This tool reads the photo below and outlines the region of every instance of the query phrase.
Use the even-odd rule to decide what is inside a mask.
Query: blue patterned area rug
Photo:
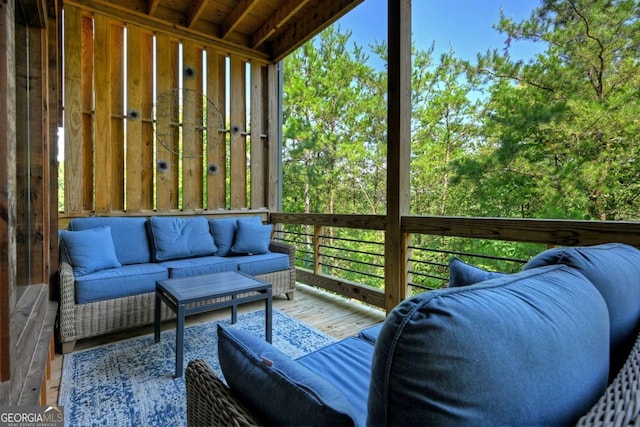
[[[160,343],[155,344],[153,334],[120,341],[65,355],[58,404],[64,407],[65,426],[186,426],[186,390],[184,376],[177,379],[173,377],[175,369],[175,329],[162,332]],[[285,353],[295,358],[332,343],[334,339],[274,309],[273,314],[273,344]],[[216,372],[220,373],[217,355],[217,324],[230,325],[230,319],[191,326],[185,329],[184,340],[185,367],[190,359],[205,359]],[[231,326],[246,330],[258,336],[264,337],[264,310],[239,315],[237,323]]]

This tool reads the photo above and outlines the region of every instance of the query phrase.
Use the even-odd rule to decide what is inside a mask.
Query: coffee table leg
[[[178,378],[182,376],[183,370],[183,361],[184,339],[185,306],[182,304],[178,305],[176,327],[176,366],[175,377]]]
[[[272,342],[272,290],[268,288],[267,293],[267,298],[265,304],[265,326],[266,330],[265,331],[266,341],[270,343]]]
[[[237,295],[232,295],[232,299],[233,303],[231,307],[232,310],[231,323],[234,324],[237,322],[237,313],[238,307],[236,302],[235,304],[236,296]]]
[[[156,291],[155,298],[155,303],[154,326],[154,342],[157,343],[160,341],[160,327],[161,319],[160,321],[161,315],[161,299],[158,293]]]

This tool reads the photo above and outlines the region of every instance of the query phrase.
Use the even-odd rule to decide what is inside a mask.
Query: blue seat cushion
[[[189,218],[173,217],[151,217],[149,220],[149,230],[151,239],[152,253],[153,260],[157,262],[161,261],[199,256],[213,255],[217,249],[210,231],[207,218],[202,216],[198,216]]]
[[[238,254],[262,254],[269,251],[269,245],[273,228],[273,224],[267,224],[257,223],[256,221],[246,220],[237,220],[237,228],[234,243],[231,249],[232,252]]]
[[[86,218],[75,218],[70,221],[69,226],[69,230],[76,231],[100,227],[105,225],[110,227],[114,246],[118,260],[122,264],[147,263],[151,261],[151,256],[146,227],[147,219],[143,217],[90,217]]]
[[[185,277],[208,274],[226,271],[238,271],[238,264],[236,260],[217,256],[206,256],[193,258],[173,260],[158,263],[169,270],[169,277],[174,278]]]
[[[319,375],[284,354],[264,340],[239,329],[228,328],[218,325],[218,351],[220,364],[223,375],[233,394],[265,425],[280,425],[284,426],[303,425],[354,425],[353,416],[354,411],[346,397],[334,386]]]
[[[230,218],[210,219],[209,221],[210,229],[217,247],[216,255],[221,256],[227,256],[233,253],[231,249],[234,243],[236,232],[238,227],[237,222],[239,218],[232,217]],[[242,217],[242,221],[251,221],[255,223],[262,224],[260,216]]]
[[[532,259],[524,266],[524,270],[544,265],[563,264],[574,268],[582,273],[601,293],[608,307],[611,327],[610,336],[611,360],[610,379],[611,381],[623,365],[634,343],[640,323],[640,250],[628,245],[619,243],[609,243],[595,246],[554,248],[541,253]]]
[[[369,341],[371,343],[375,344],[379,335],[381,329],[383,325],[383,321],[379,323],[374,325],[363,329],[358,332],[358,337],[365,340]]]
[[[258,255],[250,255],[229,257],[227,258],[237,261],[239,271],[252,275],[264,274],[289,269],[289,256],[287,254],[270,252]]]
[[[372,343],[356,337],[349,337],[297,359],[299,363],[312,371],[320,374],[326,380],[335,386],[349,401],[355,410],[356,425],[365,425],[367,416],[367,404],[372,360],[374,348]]]
[[[450,261],[449,265],[450,269],[450,276],[448,286],[451,287],[458,287],[478,283],[490,279],[504,276],[503,273],[487,271],[478,267],[469,264],[464,262],[459,259],[454,257]]]
[[[368,405],[368,425],[471,425],[475,426],[572,425],[596,402],[606,389],[609,367],[609,331],[607,307],[601,295],[580,272],[566,266],[552,266],[529,270],[464,287],[442,289],[421,294],[399,304],[387,317],[375,345]]]
[[[120,267],[121,263],[118,261],[113,242],[110,226],[99,226],[101,227],[78,231],[68,231],[64,230],[60,231],[60,235],[72,266],[75,277],[88,274],[108,268]]]
[[[76,303],[81,304],[146,293],[151,292],[155,292],[155,285],[157,280],[168,279],[168,274],[167,269],[157,264],[149,263],[147,264],[133,264],[111,269],[103,270],[82,276],[76,278],[75,284],[76,288]]]

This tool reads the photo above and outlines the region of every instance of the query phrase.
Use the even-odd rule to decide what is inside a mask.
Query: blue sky
[[[426,50],[435,41],[436,55],[448,51],[450,46],[458,57],[471,60],[475,59],[477,53],[484,53],[488,48],[504,48],[504,36],[492,27],[498,22],[500,7],[504,10],[505,14],[518,22],[528,18],[532,10],[541,4],[541,0],[412,0],[412,27],[414,44],[417,48]],[[352,31],[352,40],[366,49],[376,41],[386,41],[387,21],[387,0],[366,0],[337,22],[343,31],[348,28]],[[529,59],[543,47],[532,43],[513,43],[510,49],[510,55],[515,59]],[[381,64],[370,54],[371,65],[377,67]]]

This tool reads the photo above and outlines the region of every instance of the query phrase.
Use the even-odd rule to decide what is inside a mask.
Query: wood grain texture
[[[68,5],[65,10],[64,45],[64,83],[66,88],[76,88],[76,90],[66,90],[64,103],[65,131],[64,141],[65,145],[65,175],[64,179],[65,193],[65,213],[78,213],[83,211],[83,149],[82,140],[83,130],[82,107],[82,15],[80,9]]]
[[[247,172],[246,134],[246,85],[246,81],[245,62],[240,59],[237,55],[231,55],[230,64],[230,124],[231,128],[230,137],[230,178],[231,186],[230,205],[232,209],[237,209],[247,207]]]
[[[107,102],[97,102],[95,108],[95,156],[97,160],[95,170],[95,212],[105,212],[111,210],[111,185],[115,178],[111,176],[112,171],[111,140],[111,118],[112,114],[111,103],[111,61],[112,56],[111,47],[111,27],[110,20],[102,15],[97,15],[94,19],[95,47],[94,54],[95,71],[94,76],[96,85],[95,90],[95,97],[99,100],[107,100]]]

